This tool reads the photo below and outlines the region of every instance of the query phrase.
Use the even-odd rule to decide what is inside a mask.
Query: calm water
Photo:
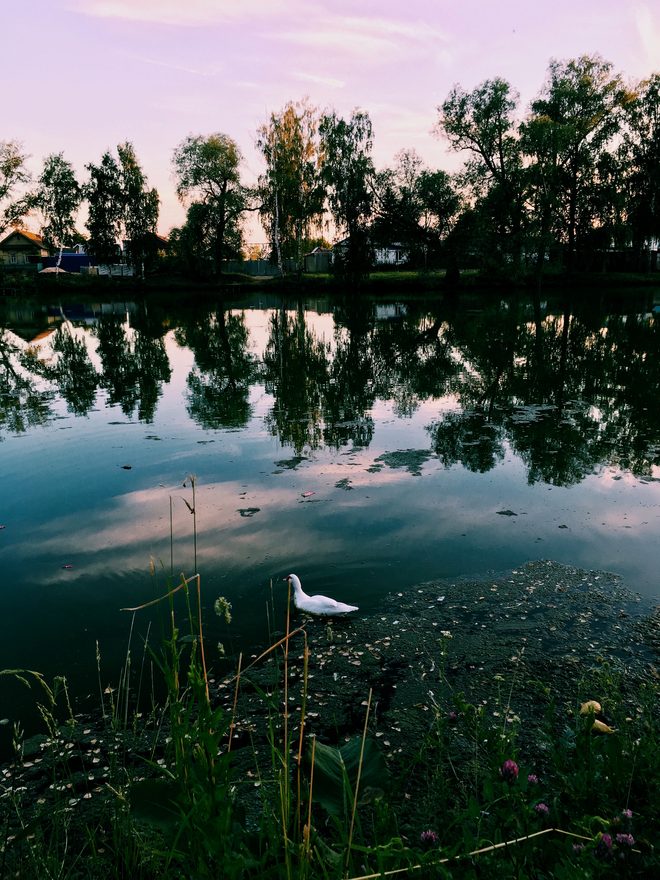
[[[649,600],[657,599],[660,557],[660,323],[646,302],[622,308],[603,304],[572,311],[496,299],[451,311],[432,300],[405,304],[247,301],[195,309],[128,303],[49,307],[6,300],[0,306],[0,449],[1,668],[21,666],[70,677],[78,693],[94,692],[96,640],[101,647],[104,683],[115,680],[126,646],[131,616],[121,610],[163,594],[170,565],[170,506],[172,510],[174,572],[194,570],[190,474],[197,480],[197,569],[201,571],[210,638],[231,647],[265,643],[270,579],[277,583],[276,614],[283,610],[281,577],[295,570],[309,592],[323,592],[359,605],[365,614],[377,614],[382,596],[432,578],[483,573],[542,558],[619,573]],[[212,616],[212,603],[219,594],[233,602],[234,622],[229,630]],[[19,696],[0,692],[0,717],[14,717]],[[146,611],[135,620],[138,632],[148,625]]]

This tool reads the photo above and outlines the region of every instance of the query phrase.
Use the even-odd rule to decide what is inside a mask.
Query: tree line
[[[368,113],[357,109],[347,118],[317,109],[307,100],[288,103],[259,127],[255,141],[265,168],[253,187],[241,182],[242,155],[236,142],[226,133],[187,136],[173,151],[172,161],[177,195],[187,209],[185,222],[169,238],[180,267],[189,274],[219,274],[225,260],[241,255],[245,217],[256,211],[268,236],[268,256],[283,272],[290,267],[302,270],[304,253],[332,227],[341,245],[335,248],[335,268],[349,277],[357,278],[370,269],[374,247],[398,243],[415,269],[445,266],[451,279],[467,264],[494,274],[541,276],[548,265],[570,272],[602,266],[608,252],[629,249],[636,269],[643,269],[648,250],[660,237],[660,73],[631,86],[598,54],[565,61],[551,60],[541,91],[523,114],[516,90],[504,78],[487,79],[470,92],[455,84],[437,111],[434,132],[466,160],[458,173],[427,167],[414,149],[400,149],[391,167],[376,170],[372,156],[374,131]],[[87,164],[88,180],[79,184],[71,165],[61,153],[47,156],[37,181],[31,180],[22,146],[14,141],[0,141],[0,232],[34,211],[40,216],[42,236],[53,251],[76,239],[75,218],[83,199],[88,204],[88,250],[100,263],[114,260],[119,240],[128,241],[129,259],[139,275],[148,264],[158,217],[159,194],[151,187],[129,141],[104,154],[98,165]]]

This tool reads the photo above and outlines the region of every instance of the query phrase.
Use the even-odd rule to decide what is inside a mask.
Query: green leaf
[[[347,816],[352,806],[355,787],[357,780],[362,741],[359,736],[339,748],[325,745],[317,741],[315,752],[314,783],[314,798],[331,816]],[[374,740],[365,740],[359,792],[360,800],[373,800],[376,793],[382,793],[383,785],[387,778],[387,767]]]

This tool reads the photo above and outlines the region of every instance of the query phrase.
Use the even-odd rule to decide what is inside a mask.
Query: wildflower
[[[539,780],[537,775],[532,773],[528,775],[527,780],[529,784],[534,785],[538,784]]]
[[[517,763],[511,759],[507,759],[503,764],[500,770],[500,774],[503,780],[511,784],[515,782],[519,773],[519,769]]]
[[[584,850],[585,849],[585,845],[581,843],[576,843],[578,844],[573,844],[572,849],[573,849],[573,853],[577,855],[581,854]]]
[[[458,716],[457,712],[452,710],[448,714],[448,720],[450,723],[454,723],[458,720]]]
[[[630,847],[634,846],[635,842],[634,837],[629,833],[618,833],[615,838],[618,845],[624,847]]]
[[[633,812],[629,809],[624,809],[621,814],[623,818],[630,820],[633,816]]]
[[[420,841],[422,845],[426,848],[430,848],[436,846],[439,840],[438,834],[434,831],[430,829],[423,831],[420,835]]]
[[[224,617],[227,624],[230,624],[232,619],[231,614],[232,604],[224,597],[218,597],[215,601],[214,606],[214,610],[217,616]]]
[[[595,849],[595,854],[598,858],[605,859],[609,858],[612,853],[613,844],[611,835],[607,833],[602,833]]]
[[[542,803],[537,803],[534,807],[535,812],[540,816],[545,817],[549,816],[549,808],[546,804],[541,802]]]

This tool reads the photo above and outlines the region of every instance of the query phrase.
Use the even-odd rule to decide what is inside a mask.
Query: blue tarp
[[[90,266],[90,257],[86,254],[68,254],[64,253],[59,264],[61,269],[68,272],[75,272],[79,273],[82,267]],[[58,263],[58,255],[40,258],[44,268],[55,267]]]

